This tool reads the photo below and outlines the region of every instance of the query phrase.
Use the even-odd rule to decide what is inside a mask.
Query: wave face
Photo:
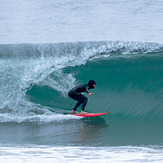
[[[56,108],[56,112],[61,110],[61,108],[69,109],[73,107],[74,101],[68,98],[67,93],[71,88],[78,84],[87,83],[89,79],[94,79],[97,83],[96,88],[92,91],[96,94],[89,98],[89,102],[86,109],[91,112],[101,112],[110,111],[112,118],[118,117],[125,118],[142,118],[163,119],[163,44],[153,43],[107,41],[107,42],[87,42],[67,43],[45,44],[4,44],[0,45],[0,63],[1,67],[0,72],[1,77],[0,82],[0,110],[1,122],[16,121],[16,122],[31,121],[37,121],[37,119],[49,122],[48,115],[51,120],[50,114],[46,108],[51,107]],[[45,116],[45,118],[40,116]]]

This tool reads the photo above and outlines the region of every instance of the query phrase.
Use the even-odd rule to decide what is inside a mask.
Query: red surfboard
[[[88,113],[82,114],[78,113],[72,114],[72,115],[84,117],[92,117],[104,115],[109,113],[110,112],[106,112],[104,113]]]

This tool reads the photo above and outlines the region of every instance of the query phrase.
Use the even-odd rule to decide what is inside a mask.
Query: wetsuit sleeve
[[[90,93],[87,85],[86,87],[86,93],[89,94]]]

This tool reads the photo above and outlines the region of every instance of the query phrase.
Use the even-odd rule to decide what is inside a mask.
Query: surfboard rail
[[[87,113],[81,114],[79,113],[71,114],[75,116],[88,117],[92,117],[104,115],[109,113],[111,112],[107,112],[103,113]]]

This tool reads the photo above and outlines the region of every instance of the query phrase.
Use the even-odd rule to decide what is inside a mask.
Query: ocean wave
[[[42,107],[65,108],[71,109],[73,105],[72,101],[68,98],[67,93],[71,88],[78,84],[85,83],[91,78],[97,80],[97,87],[95,90],[95,95],[91,98],[89,98],[88,110],[91,112],[99,112],[111,111],[111,115],[120,115],[130,117],[163,117],[162,106],[163,89],[162,80],[163,61],[162,57],[163,51],[163,45],[156,43],[127,42],[113,41],[109,41],[107,42],[85,42],[69,43],[47,44],[22,44],[0,45],[0,63],[1,67],[0,72],[1,77],[0,82],[1,85],[0,90],[2,92],[0,96],[0,111],[3,115],[7,113],[27,116],[27,112],[35,108],[37,103]]]

